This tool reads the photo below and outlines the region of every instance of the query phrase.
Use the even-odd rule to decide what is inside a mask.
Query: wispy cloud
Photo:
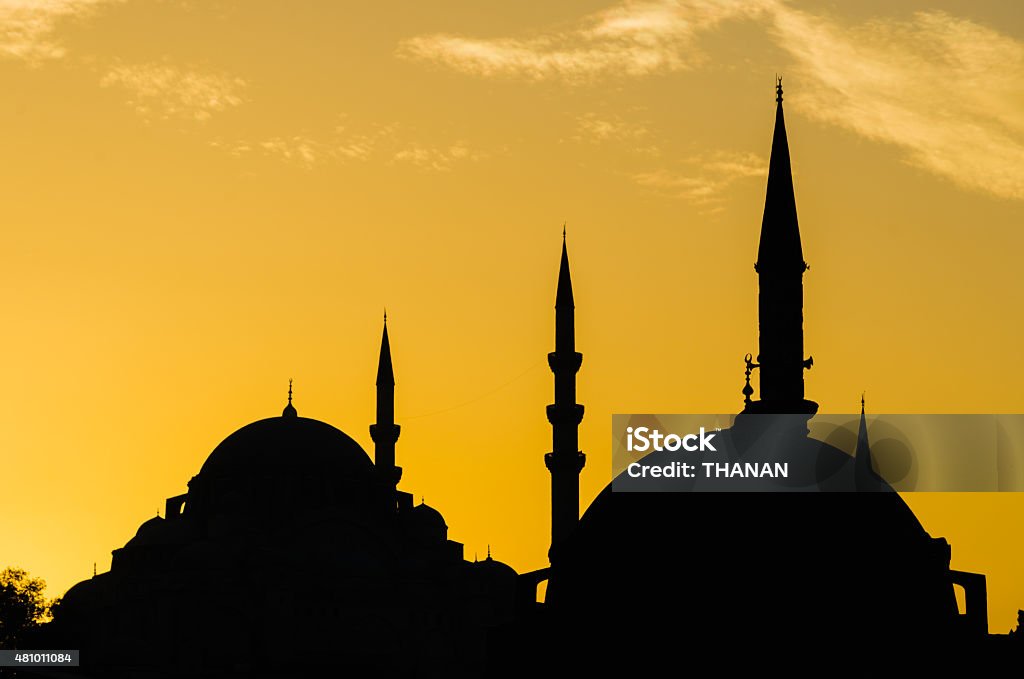
[[[587,113],[577,118],[577,126],[579,133],[575,138],[580,141],[633,140],[645,137],[650,133],[648,129],[644,124],[625,122],[619,116],[610,117],[601,117],[593,113]]]
[[[66,54],[66,49],[54,35],[58,24],[64,20],[85,17],[101,6],[118,3],[122,0],[0,0],[0,55],[32,62],[63,58]]]
[[[407,58],[427,60],[478,76],[517,76],[532,80],[559,79],[571,81],[587,81],[599,76],[616,75],[638,76],[660,71],[688,70],[706,59],[695,38],[726,20],[757,15],[772,0],[670,0],[631,0],[588,16],[569,28],[538,33],[531,36],[482,39],[441,33],[414,37],[400,43],[399,54]]]
[[[287,137],[275,137],[259,142],[258,147],[268,154],[280,156],[286,160],[295,162],[304,166],[309,167],[322,160],[325,154],[322,144],[308,137],[301,135]]]
[[[359,134],[337,142],[334,150],[338,156],[344,158],[352,160],[366,160],[375,152],[380,140],[380,135],[376,134]]]
[[[462,140],[448,146],[428,146],[417,143],[413,143],[395,153],[393,157],[396,161],[410,163],[421,169],[442,172],[450,170],[455,163],[470,161],[477,161],[485,155],[473,150]]]
[[[197,72],[166,64],[116,64],[106,69],[100,80],[102,87],[122,87],[130,92],[129,106],[147,118],[188,118],[200,121],[208,119],[212,114],[238,105],[242,102],[241,91],[245,86],[244,80],[222,74]],[[0,0],[0,55],[21,60],[36,66],[43,61],[61,59],[68,54],[58,35],[60,26],[68,21],[81,20],[97,12],[101,7],[119,4],[125,0]]]
[[[446,34],[422,35],[402,42],[400,55],[435,63],[481,77],[506,76],[536,80],[557,79],[583,85],[605,77],[635,77],[694,68],[708,61],[698,39],[705,33],[722,29],[729,20],[747,19],[762,22],[781,48],[796,62],[783,70],[800,84],[797,112],[901,148],[907,162],[970,189],[1010,199],[1024,199],[1024,43],[994,29],[941,11],[922,11],[905,20],[882,18],[853,26],[834,17],[797,10],[783,0],[626,0],[565,27],[518,37],[476,38]],[[613,120],[583,119],[579,128],[596,140],[625,133]],[[715,190],[699,182],[688,189],[694,197]]]
[[[309,169],[332,157],[332,148],[312,137],[302,134],[294,134],[286,136],[274,136],[256,141],[243,140],[225,141],[218,138],[209,142],[211,147],[221,149],[238,158],[254,154],[272,157]]]
[[[644,123],[624,120],[620,115],[599,115],[595,113],[586,113],[576,118],[576,130],[571,140],[582,143],[599,144],[610,142],[625,144],[631,152],[657,156],[660,150],[652,141],[653,136],[648,126]]]
[[[774,31],[781,45],[796,59],[800,84],[798,111],[873,139],[904,148],[908,162],[964,187],[1012,199],[1024,199],[1024,44],[991,28],[941,12],[920,12],[908,21],[880,19],[854,27],[780,6],[774,14]]]
[[[403,131],[398,123],[364,125],[362,129],[353,129],[347,124],[339,124],[330,132],[319,134],[296,134],[285,136],[274,136],[256,141],[240,140],[228,142],[219,139],[210,142],[211,146],[222,149],[237,157],[255,153],[278,158],[308,169],[329,162],[341,163],[362,162],[376,160],[388,163],[410,164],[422,170],[443,172],[451,170],[458,163],[476,161],[486,157],[486,153],[473,148],[465,141],[456,141],[450,144],[432,145],[410,140],[408,131]]]
[[[135,65],[118,65],[108,70],[101,80],[101,85],[105,87],[117,86],[129,90],[131,97],[127,103],[140,114],[148,118],[185,118],[204,122],[213,114],[239,105],[243,101],[241,92],[247,84],[242,79],[222,74],[184,70],[168,64],[139,64]]]
[[[666,195],[681,198],[716,212],[724,198],[724,191],[738,180],[745,178],[764,178],[767,174],[767,161],[754,153],[719,152],[693,157],[686,162],[684,168],[677,171],[660,170],[632,175],[634,181],[642,186],[648,187]]]
[[[380,153],[392,153],[395,145],[399,143],[397,137],[400,130],[400,125],[394,122],[383,124],[377,123],[352,129],[352,124],[345,120],[346,116],[342,114],[342,123],[336,125],[328,143],[328,155],[343,161],[365,161]]]

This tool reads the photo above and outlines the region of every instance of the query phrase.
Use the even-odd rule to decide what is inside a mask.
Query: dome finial
[[[292,385],[294,380],[289,379],[288,394],[288,402],[282,413],[282,417],[297,417],[297,411],[292,403],[293,393]]]
[[[387,314],[386,307],[384,307],[384,313],[383,318],[385,326],[387,322]]]
[[[865,415],[865,392],[862,392],[861,403],[862,416],[864,413]]]
[[[490,543],[487,546],[487,560],[492,560]]]
[[[565,242],[566,238],[566,222],[563,222],[563,242]]]
[[[777,97],[776,99],[777,103],[781,104],[783,100],[783,95],[782,80],[781,76],[776,76],[777,83],[776,87]]]

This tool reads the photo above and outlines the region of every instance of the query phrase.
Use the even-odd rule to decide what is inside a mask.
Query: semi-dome
[[[347,476],[365,475],[372,471],[373,463],[358,443],[339,429],[316,419],[285,415],[256,421],[234,432],[218,445],[203,464],[199,475],[206,477],[228,477],[261,475],[267,472],[286,474],[290,472],[341,474]]]

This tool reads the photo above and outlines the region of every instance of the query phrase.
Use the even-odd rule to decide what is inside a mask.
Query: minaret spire
[[[872,459],[867,430],[864,395],[862,393],[861,404],[861,411],[857,442],[854,459],[856,488],[860,491],[871,490],[880,490],[882,480],[874,470],[872,464]]]
[[[563,242],[556,293],[555,351],[548,354],[549,366],[554,374],[555,390],[555,402],[547,407],[547,417],[552,426],[553,438],[552,452],[545,454],[545,463],[552,476],[552,545],[558,544],[572,532],[579,520],[579,475],[585,464],[585,455],[579,450],[578,429],[585,408],[576,402],[576,375],[582,363],[582,354],[575,349],[574,303],[564,225]]]
[[[808,267],[804,260],[797,216],[791,164],[783,110],[782,79],[777,77],[776,88],[777,108],[770,159],[765,203],[755,270],[759,281],[759,353],[755,364],[747,364],[760,369],[760,400],[748,404],[746,410],[754,412],[814,414],[818,405],[804,399],[803,371],[812,365],[813,359],[803,357],[803,305],[802,276]]]
[[[563,242],[556,293],[556,352],[561,350],[575,352],[574,301],[566,241],[563,226]]]
[[[395,383],[387,325],[387,315],[385,309],[381,345],[376,382],[376,423],[370,426],[370,433],[375,445],[375,466],[379,475],[393,491],[401,477],[402,469],[395,465],[395,445],[400,433],[400,426],[394,423],[394,389]]]

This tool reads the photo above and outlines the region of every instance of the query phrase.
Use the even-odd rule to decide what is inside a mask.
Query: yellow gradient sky
[[[257,0],[1,0],[0,8],[0,279],[4,387],[0,392],[0,566],[18,565],[47,580],[51,596],[110,563],[110,553],[185,485],[220,439],[252,420],[281,413],[289,377],[294,377],[298,412],[339,426],[368,449],[381,311],[388,306],[395,365],[403,488],[440,509],[469,558],[487,549],[521,571],[544,566],[549,535],[549,427],[543,411],[553,392],[545,354],[553,348],[553,305],[562,222],[567,220],[577,306],[580,399],[587,407],[580,438],[589,461],[580,481],[584,507],[609,479],[612,412],[733,412],[741,406],[742,356],[757,349],[755,257],[774,111],[773,77],[782,72],[806,260],[806,348],[816,359],[806,387],[825,412],[855,412],[863,389],[874,413],[1024,413],[1020,258],[1024,237],[1024,16],[1012,2],[802,3],[767,0],[511,2],[265,2]],[[1009,630],[1024,602],[1024,496],[954,495],[908,497],[927,530],[952,542],[954,567],[988,573],[992,630]]]

